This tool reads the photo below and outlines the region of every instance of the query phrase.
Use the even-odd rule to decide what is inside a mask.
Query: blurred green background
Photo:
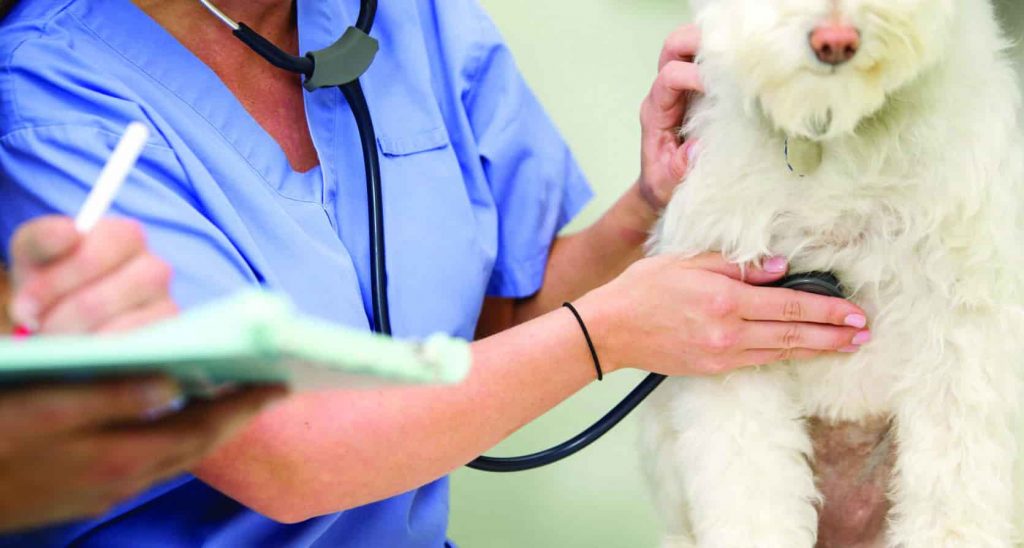
[[[505,35],[526,77],[571,145],[598,195],[574,226],[588,225],[631,184],[638,172],[639,140],[638,110],[652,82],[662,42],[674,28],[690,20],[686,0],[481,0]],[[465,548],[573,548],[580,547],[625,548],[657,546],[659,527],[646,491],[635,448],[637,433],[634,419],[630,419],[591,448],[568,461],[538,471],[501,476],[462,469],[453,476],[451,537]],[[547,447],[577,433],[605,412],[643,377],[638,374],[618,374],[601,385],[596,384],[514,436],[492,454],[519,454]],[[1019,43],[1015,53],[1024,67],[1024,0],[997,0]]]

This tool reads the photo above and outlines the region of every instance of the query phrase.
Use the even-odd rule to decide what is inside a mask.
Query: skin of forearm
[[[436,388],[410,388],[357,392],[327,392],[296,395],[258,418],[245,432],[200,465],[195,474],[215,488],[275,520],[289,523],[360,506],[411,490],[443,476],[493,447],[505,438],[593,381],[593,366],[575,320],[568,311],[555,311],[526,324],[473,344],[474,367],[469,378],[462,385]]]
[[[642,196],[638,184],[634,184],[595,224],[579,233],[557,239],[552,248],[542,289],[534,297],[515,302],[513,315],[509,319],[512,325],[520,324],[555,309],[565,302],[577,299],[591,290],[609,282],[620,274],[630,265],[644,256],[644,245],[657,218],[653,209]]]

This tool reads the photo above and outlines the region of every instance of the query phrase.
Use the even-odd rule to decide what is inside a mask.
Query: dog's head
[[[939,61],[951,33],[956,0],[694,0],[703,34],[702,58],[711,68],[725,71],[739,85],[750,103],[757,106],[777,128],[790,135],[823,141],[852,133],[861,121],[883,108],[889,96]]]

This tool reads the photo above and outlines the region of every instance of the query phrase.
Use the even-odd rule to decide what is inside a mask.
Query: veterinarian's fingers
[[[866,315],[864,311],[849,301],[789,289],[756,287],[746,287],[740,294],[739,314],[745,319],[756,321],[797,322],[825,324],[863,329],[867,324]]]
[[[659,61],[659,70],[672,61],[678,60],[683,61],[692,61],[697,54],[701,39],[701,35],[699,27],[694,24],[688,24],[676,29],[666,40]]]
[[[738,356],[736,368],[760,366],[785,361],[794,360],[798,361],[810,359],[825,354],[823,351],[804,349],[762,349],[746,351]]]
[[[693,258],[686,261],[686,267],[706,270],[726,276],[736,280],[756,285],[762,285],[778,281],[788,272],[788,264],[785,258],[775,257],[764,260],[761,265],[746,265],[745,267],[728,261],[719,254],[713,253],[707,253]]]
[[[118,451],[128,462],[132,462],[139,474],[163,476],[171,469],[194,461],[237,430],[269,405],[284,398],[288,391],[279,385],[249,388],[211,401],[193,402],[183,410],[156,422],[124,425],[108,429],[101,434],[107,443],[120,447]]]
[[[109,422],[135,421],[173,405],[182,395],[177,383],[167,377],[147,377],[143,378],[91,382],[86,384],[69,383],[18,388],[0,392],[0,448],[27,438],[43,439],[51,435],[101,426]]]
[[[120,268],[104,278],[86,286],[55,304],[41,319],[41,330],[49,334],[86,332],[118,319],[123,315],[145,308],[150,304],[167,298],[172,271],[168,264],[151,254],[141,254],[131,259]]]
[[[29,324],[37,323],[40,315],[62,299],[117,269],[145,249],[145,236],[140,224],[135,221],[114,219],[103,221],[66,256],[60,261],[38,269],[31,274],[17,290],[12,306],[12,314],[19,322]]]
[[[863,344],[867,332],[851,327],[836,327],[819,324],[763,321],[749,321],[744,324],[740,342],[744,348],[789,350],[800,349],[835,351],[855,346],[859,343]]]
[[[151,325],[177,316],[181,310],[170,297],[156,302],[152,303],[134,311],[126,313],[107,323],[97,328],[94,333],[102,334],[119,333]]]
[[[12,274],[15,281],[19,282],[27,271],[43,266],[71,252],[80,241],[81,237],[75,228],[73,220],[62,216],[47,216],[26,223],[13,236],[10,246]]]
[[[670,61],[661,70],[651,90],[648,103],[650,108],[644,109],[643,116],[649,128],[663,130],[676,130],[682,123],[687,107],[687,95],[695,92],[703,93],[703,85],[697,65],[681,61]]]

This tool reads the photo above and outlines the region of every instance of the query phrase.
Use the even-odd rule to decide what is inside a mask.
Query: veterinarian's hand
[[[181,413],[150,423],[149,418],[168,413],[180,406],[178,386],[166,378],[28,387],[0,391],[0,533],[97,515],[154,484],[184,472],[242,426],[270,402],[282,395],[281,389],[263,388],[240,392],[216,401],[193,405]]]
[[[603,364],[609,369],[633,367],[673,376],[717,374],[739,367],[761,365],[789,359],[804,359],[835,351],[854,352],[870,339],[865,312],[848,301],[785,289],[750,285],[772,283],[784,276],[787,266],[783,259],[770,259],[760,268],[748,267],[745,283],[740,268],[716,255],[709,254],[686,260],[669,256],[659,256],[639,261],[616,280],[581,299],[577,305],[591,329]]]
[[[679,133],[684,120],[691,94],[704,92],[697,65],[693,61],[700,45],[700,30],[694,25],[687,25],[677,30],[666,40],[659,62],[659,74],[641,109],[642,142],[641,147],[641,172],[638,183],[642,195],[654,211],[658,212],[666,206],[674,190],[683,180],[696,149],[693,142],[682,142]]]
[[[13,237],[11,247],[13,295],[9,308],[10,317],[17,323],[45,333],[110,332],[136,327],[175,315],[178,310],[169,294],[171,271],[167,264],[148,251],[142,229],[137,222],[118,219],[103,220],[87,236],[79,235],[70,218],[53,216],[26,223]]]

